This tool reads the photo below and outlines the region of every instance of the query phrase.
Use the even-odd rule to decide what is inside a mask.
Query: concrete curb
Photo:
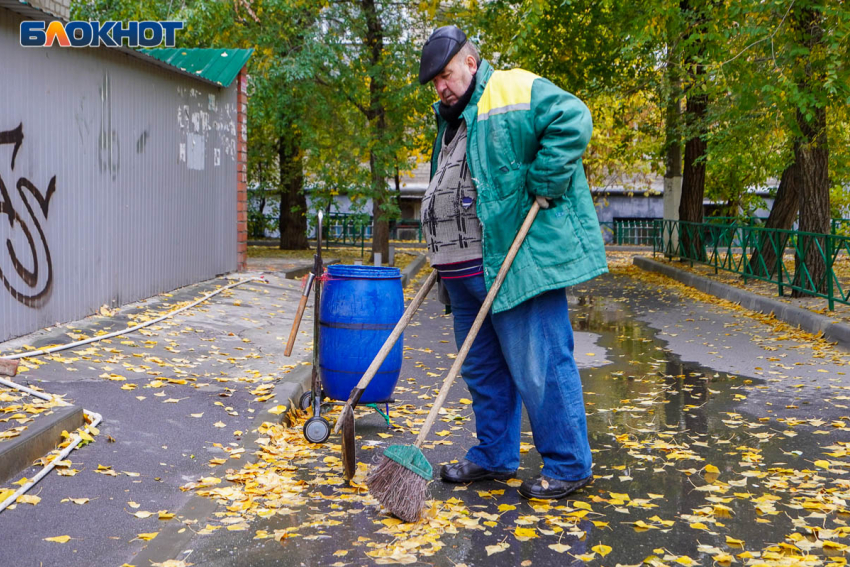
[[[53,414],[40,417],[19,436],[0,444],[0,483],[5,482],[30,467],[35,460],[45,456],[61,442],[63,430],[70,432],[84,425],[85,421],[82,408],[73,406],[54,409]]]
[[[295,268],[282,272],[285,279],[298,279],[312,272],[313,268],[312,263],[308,266]],[[322,262],[325,267],[332,264],[336,264],[340,262],[340,260],[336,258],[331,258]]]
[[[297,405],[302,394],[311,389],[312,365],[302,365],[291,371],[286,382],[279,382],[274,391],[275,395],[274,398],[278,404],[283,404],[290,408]],[[288,416],[288,412],[277,417],[265,410],[258,415],[257,419],[263,421],[277,421],[282,423],[288,427],[291,426]]]
[[[604,246],[606,251],[619,252],[633,252],[652,251],[654,247],[643,245],[609,245]]]
[[[659,262],[649,258],[636,256],[633,260],[634,265],[644,270],[661,274],[711,295],[737,303],[747,309],[763,313],[773,313],[777,319],[798,327],[813,334],[823,332],[824,338],[835,342],[843,348],[850,350],[850,325],[835,321],[829,317],[814,313],[806,309],[790,305],[775,299],[768,298],[749,291],[715,281]]]
[[[425,264],[427,258],[425,254],[420,254],[406,266],[402,272],[401,278],[402,288],[406,288],[409,283],[413,280]]]

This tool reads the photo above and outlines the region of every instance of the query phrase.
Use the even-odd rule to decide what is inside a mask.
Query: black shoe
[[[465,459],[458,463],[442,466],[440,476],[445,481],[455,483],[465,483],[484,480],[506,480],[514,477],[517,472],[494,472],[479,466],[471,461]]]
[[[560,499],[589,484],[593,479],[592,475],[584,479],[573,481],[567,481],[550,478],[542,475],[534,479],[524,481],[519,489],[519,493],[525,498],[546,499]]]

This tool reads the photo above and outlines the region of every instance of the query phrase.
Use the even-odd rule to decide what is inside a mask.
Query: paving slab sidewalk
[[[644,270],[661,274],[706,293],[739,304],[744,308],[763,313],[773,313],[776,318],[813,334],[823,333],[824,338],[835,342],[844,349],[850,350],[850,325],[842,319],[827,312],[823,314],[801,307],[797,307],[779,299],[770,297],[739,287],[726,284],[712,278],[694,273],[677,267],[668,262],[663,262],[646,257],[634,256],[634,265]]]
[[[73,349],[23,360],[14,381],[65,396],[67,402],[104,415],[96,442],[71,453],[73,476],[48,475],[29,492],[41,498],[37,505],[18,504],[0,514],[0,527],[6,543],[0,549],[0,565],[119,565],[145,556],[149,540],[138,535],[156,533],[158,552],[179,547],[219,509],[213,500],[198,498],[180,490],[186,483],[253,460],[250,451],[259,426],[265,421],[284,420],[286,408],[308,388],[311,374],[313,307],[308,303],[291,359],[282,354],[300,296],[301,281],[286,278],[290,269],[302,269],[304,262],[267,266],[251,259],[248,269],[261,269],[206,281],[120,308],[108,316],[97,316],[43,330],[0,344],[0,355],[71,342],[138,324],[183,306],[237,280],[262,277],[226,291],[182,313],[144,329]],[[405,271],[405,282],[413,279],[424,262],[414,262]],[[31,468],[10,479],[7,485],[21,477],[31,477],[39,469]],[[48,542],[43,538],[70,535],[67,544]],[[158,520],[160,510],[176,514],[171,520]]]
[[[121,565],[148,544],[139,534],[165,533],[170,523],[183,532],[215,511],[215,506],[199,507],[189,494],[179,490],[187,481],[209,475],[212,469],[252,460],[248,442],[262,420],[282,419],[279,406],[288,406],[290,398],[298,398],[310,376],[313,307],[308,305],[291,359],[282,355],[300,295],[300,282],[267,272],[264,282],[252,281],[228,290],[193,308],[140,331],[45,356],[23,360],[14,381],[65,396],[66,401],[104,416],[96,442],[70,453],[72,477],[50,473],[29,492],[41,498],[37,505],[21,504],[0,513],[0,530],[5,536],[0,552],[0,565]],[[44,330],[0,344],[0,355],[51,345],[71,343],[77,338],[115,331],[165,313],[239,279],[262,275],[256,272],[217,278],[123,307],[110,316],[97,316]],[[70,535],[67,544],[48,542],[43,538]],[[176,514],[173,520],[158,520],[160,509]],[[29,469],[10,480],[33,476],[37,469]],[[89,499],[80,506],[69,499]]]

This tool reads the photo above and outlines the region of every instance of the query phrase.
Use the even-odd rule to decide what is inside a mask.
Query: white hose
[[[108,334],[46,349],[15,354],[1,357],[10,360],[37,356],[65,350],[128,333],[159,322],[193,307],[226,290],[251,281],[265,281],[261,276],[238,281],[213,292],[194,302],[150,321]],[[0,513],[4,510],[37,483],[55,467],[57,462],[64,460],[79,444],[83,438],[79,435],[75,434],[70,444],[61,451],[59,455],[46,465],[26,484],[22,486],[0,504]],[[45,400],[52,401],[54,397],[16,383],[0,378],[0,384],[16,389]],[[102,420],[102,415],[83,409],[85,415],[92,420],[88,427],[96,427]]]
[[[0,355],[0,358],[11,360],[43,355],[65,350],[121,335],[152,325],[182,312],[193,307],[226,290],[251,281],[266,281],[261,277],[255,277],[241,280],[217,290],[190,304],[147,322],[107,334],[75,342],[46,349],[19,353],[10,355]]]
[[[28,483],[20,487],[15,493],[11,495],[0,504],[0,513],[4,510],[37,483],[55,467],[57,462],[64,460],[78,445],[83,438],[79,435],[74,435],[72,442],[60,452],[60,454],[43,467]],[[54,397],[4,379],[0,378],[0,384],[16,389],[45,400],[52,401]],[[91,419],[90,427],[96,427],[102,420],[102,416],[96,413],[84,410],[85,415]]]

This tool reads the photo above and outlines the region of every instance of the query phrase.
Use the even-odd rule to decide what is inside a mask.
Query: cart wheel
[[[331,429],[330,424],[324,417],[312,417],[305,422],[303,429],[304,436],[310,443],[324,443],[329,437]]]
[[[312,403],[312,391],[308,391],[303,393],[299,400],[299,408],[303,411],[307,411],[311,407]]]

